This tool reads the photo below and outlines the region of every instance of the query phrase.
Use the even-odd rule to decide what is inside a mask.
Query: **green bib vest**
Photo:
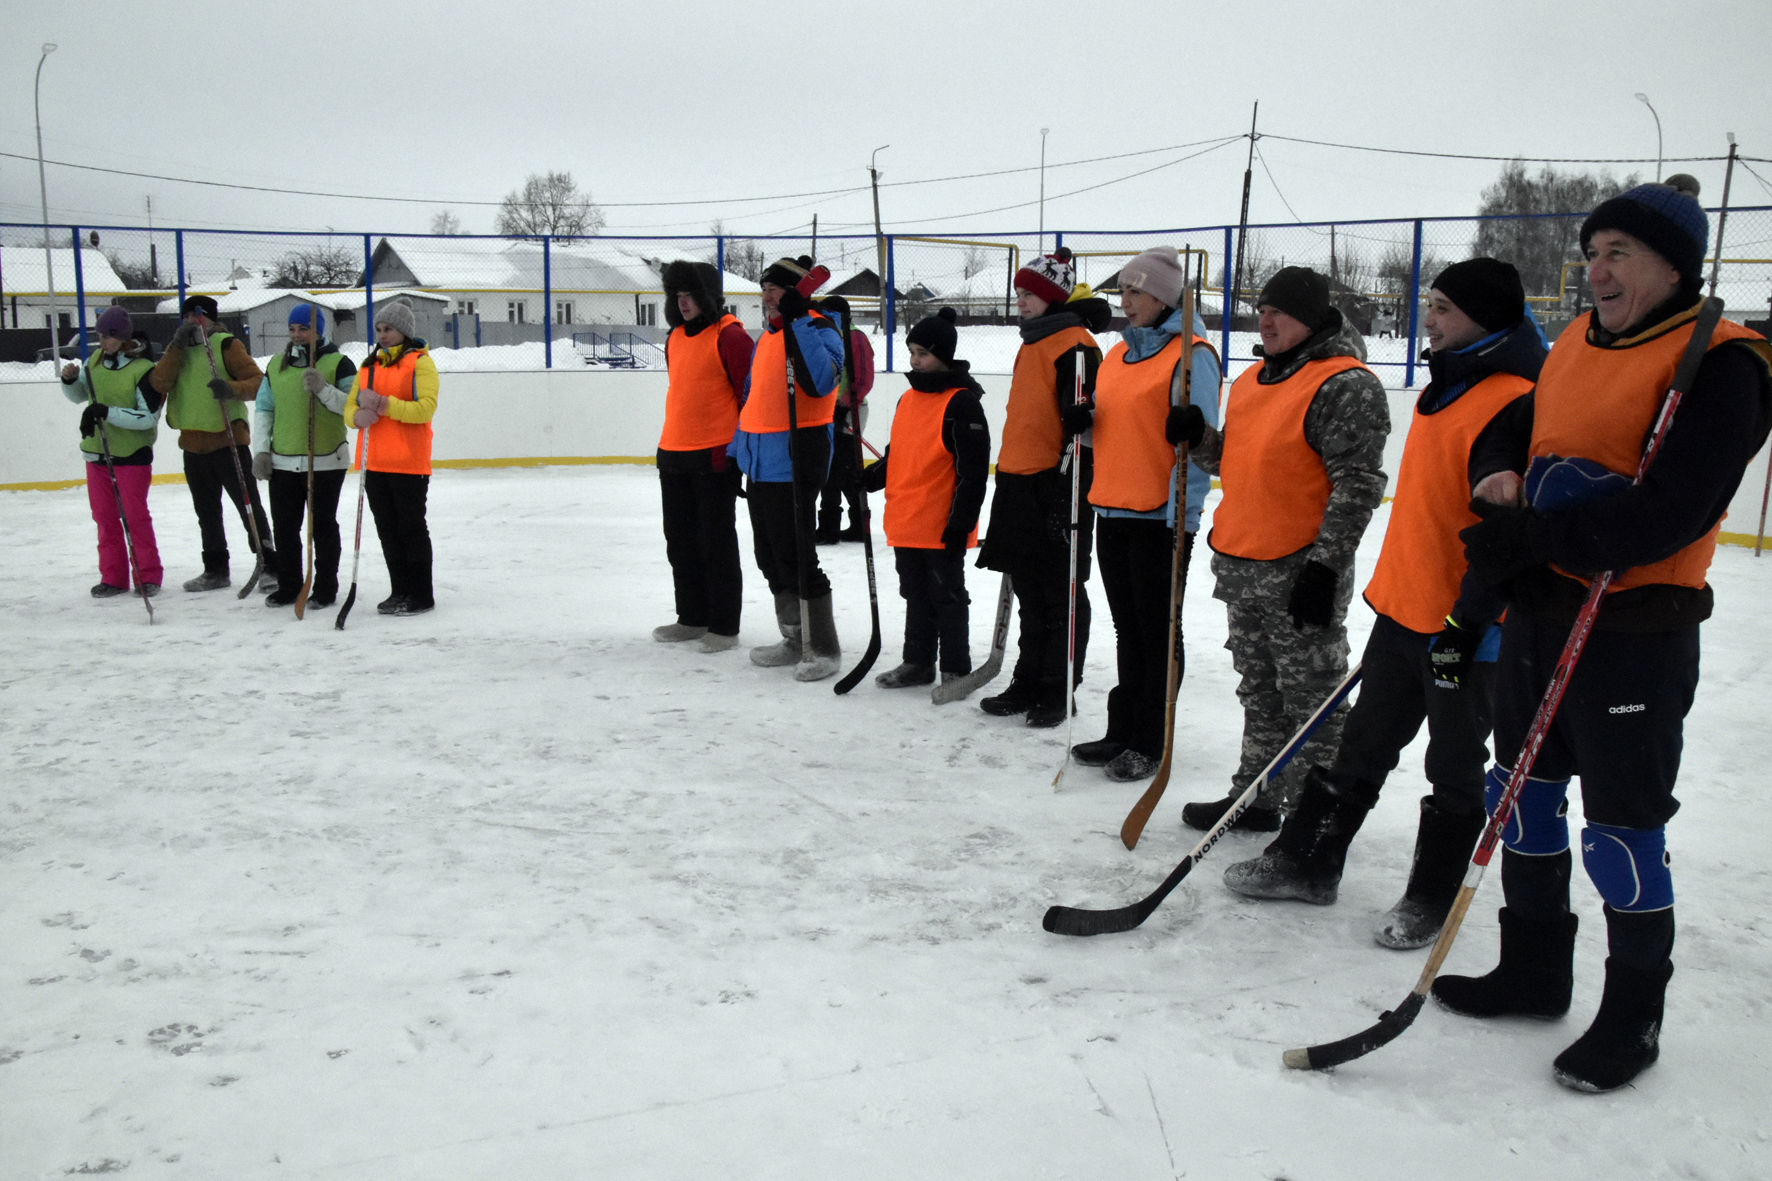
[[[195,354],[197,350],[188,349],[180,374],[167,400],[167,423],[176,429],[220,433],[225,430],[220,407],[207,385],[212,377],[209,364]],[[208,335],[208,345],[214,364],[214,375],[227,379],[228,372],[222,359],[231,334],[218,329]],[[235,400],[228,402],[228,420],[243,421],[246,416],[243,402]]]
[[[100,364],[101,353],[93,353],[86,364],[86,375],[99,404],[133,409],[136,405],[136,388],[145,372],[153,366],[146,358],[137,357],[116,370]],[[125,429],[107,421],[102,425],[112,457],[121,457],[133,454],[145,447],[151,448],[157,437],[157,425],[143,430]],[[100,438],[96,434],[81,441],[82,450],[90,454],[101,454]]]
[[[303,388],[303,377],[307,368],[288,365],[286,356],[279,355],[270,362],[267,375],[274,401],[274,411],[271,449],[277,455],[306,457],[309,450],[307,435],[309,396]],[[312,450],[315,456],[329,456],[345,442],[346,432],[342,416],[314,400],[315,437]],[[314,366],[330,386],[334,384],[342,355],[335,350],[320,355]]]

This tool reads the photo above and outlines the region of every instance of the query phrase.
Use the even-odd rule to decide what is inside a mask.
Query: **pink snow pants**
[[[97,528],[100,575],[103,584],[131,588],[128,554],[108,471],[103,463],[88,462],[86,466],[90,509]],[[116,465],[114,469],[127,520],[139,576],[137,584],[161,584],[163,571],[147,501],[152,475],[150,464]]]

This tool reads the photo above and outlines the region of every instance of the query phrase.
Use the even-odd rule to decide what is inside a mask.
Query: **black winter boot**
[[[1293,899],[1319,905],[1335,903],[1349,844],[1358,831],[1377,796],[1377,786],[1365,783],[1338,785],[1320,768],[1310,769],[1296,806],[1261,856],[1229,866],[1222,877],[1229,888],[1250,898]]]
[[[1221,799],[1212,801],[1191,802],[1183,806],[1182,815],[1183,822],[1194,829],[1205,831],[1212,829],[1229,810],[1241,793],[1234,792]],[[1235,830],[1253,832],[1276,832],[1281,828],[1283,817],[1280,808],[1265,806],[1257,802],[1243,811],[1233,826]]]
[[[189,592],[199,592],[225,588],[230,585],[229,570],[229,557],[227,553],[204,552],[203,556],[204,573],[185,582],[182,587]]]
[[[1477,839],[1484,827],[1485,817],[1481,812],[1465,817],[1445,811],[1432,796],[1422,797],[1417,840],[1409,879],[1402,897],[1381,919],[1373,937],[1382,946],[1397,949],[1416,949],[1434,942],[1458,894]]]
[[[1574,946],[1578,920],[1572,912],[1541,919],[1530,918],[1509,907],[1502,907],[1499,913],[1501,953],[1497,968],[1480,977],[1442,975],[1432,983],[1432,995],[1445,1008],[1464,1015],[1483,1018],[1514,1015],[1545,1019],[1559,1018],[1566,1014],[1571,1002]]]
[[[1012,677],[1010,684],[1002,693],[981,699],[980,707],[985,713],[995,716],[1010,716],[1026,713],[1036,703],[1038,690],[1034,684],[1017,680]]]
[[[1075,708],[1061,683],[1057,685],[1044,685],[1039,688],[1034,701],[1027,713],[1025,724],[1033,728],[1054,728],[1064,723],[1074,712]]]
[[[1666,986],[1672,974],[1672,963],[1665,961],[1651,971],[1635,967],[1614,956],[1606,960],[1606,979],[1599,1011],[1589,1029],[1553,1061],[1556,1081],[1572,1089],[1593,1093],[1611,1091],[1627,1084],[1657,1060]]]

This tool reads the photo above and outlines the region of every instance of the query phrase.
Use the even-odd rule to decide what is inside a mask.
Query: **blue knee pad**
[[[1501,835],[1504,845],[1518,853],[1533,856],[1549,856],[1569,849],[1568,825],[1566,820],[1568,779],[1549,781],[1528,777],[1522,786]],[[1491,766],[1485,778],[1485,810],[1493,817],[1511,771],[1497,764]]]
[[[1665,828],[1637,829],[1589,823],[1582,832],[1581,844],[1584,868],[1606,902],[1615,910],[1623,912],[1649,912],[1670,908],[1674,901],[1669,857],[1666,850]]]

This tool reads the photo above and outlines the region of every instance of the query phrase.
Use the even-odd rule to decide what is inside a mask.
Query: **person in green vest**
[[[270,526],[252,483],[244,487],[236,472],[251,469],[250,434],[244,403],[255,397],[264,375],[243,343],[219,325],[217,303],[206,295],[191,295],[181,305],[182,324],[149,375],[153,388],[166,398],[166,423],[178,430],[184,470],[202,540],[203,573],[183,584],[186,591],[206,591],[229,586],[229,555],[221,502],[224,490],[242,513],[249,502],[264,550],[261,590],[276,591],[276,558],[271,545]],[[201,356],[206,342],[210,361]]]
[[[95,599],[124,595],[131,587],[131,561],[137,588],[150,597],[158,592],[164,574],[147,500],[159,412],[164,400],[147,378],[152,366],[146,339],[135,339],[130,315],[121,307],[109,307],[97,320],[100,348],[82,364],[68,363],[61,372],[64,396],[85,406],[80,425],[90,507],[98,532],[100,579],[89,591]],[[104,462],[107,447],[111,462]]]
[[[308,606],[327,607],[336,601],[341,542],[336,509],[350,464],[350,449],[341,412],[354,381],[356,366],[325,337],[325,314],[314,304],[300,304],[291,310],[288,320],[289,344],[272,360],[258,390],[255,406],[257,431],[252,464],[253,478],[268,481],[279,587],[264,599],[268,607],[292,605],[304,580],[302,530],[308,506],[308,467],[312,456],[314,571]]]

